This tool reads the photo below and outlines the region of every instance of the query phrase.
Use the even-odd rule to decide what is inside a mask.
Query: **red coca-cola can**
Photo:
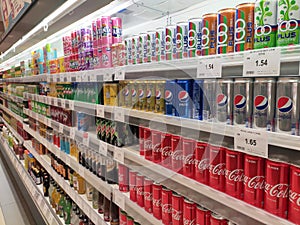
[[[122,192],[128,192],[129,190],[129,169],[125,166],[121,164],[119,164],[118,176],[119,186],[119,190]]]
[[[144,150],[145,158],[148,160],[152,160],[152,143],[151,130],[148,128],[144,128]]]
[[[165,225],[172,225],[172,191],[164,187],[162,189],[162,205],[161,203],[162,211],[162,223]]]
[[[172,153],[171,148],[171,139],[172,135],[167,133],[162,133],[161,136],[161,142],[162,156],[161,154],[162,160],[162,166],[166,167],[167,168],[171,169],[172,166],[171,161],[172,158],[171,157]]]
[[[152,188],[153,206],[152,204],[153,216],[159,220],[163,219],[162,218],[162,206],[161,208],[162,200],[162,185],[155,183],[153,183]]]
[[[197,142],[195,150],[195,180],[196,180],[201,183],[209,185],[209,176],[210,156],[209,147],[207,142],[200,141],[198,142]]]
[[[134,225],[134,219],[132,217],[128,216],[127,217],[127,225]]]
[[[186,199],[185,199],[183,203],[183,224],[186,225],[195,225],[196,217],[196,205],[195,203],[190,201]]]
[[[198,205],[196,209],[196,225],[210,225],[210,223],[211,211],[199,205]]]
[[[290,168],[290,184],[289,199],[288,216],[288,220],[298,225],[300,224],[300,184],[300,167],[292,165]]]
[[[142,174],[137,174],[136,179],[136,191],[137,201],[136,199],[137,204],[141,207],[144,207],[144,176],[140,175]]]
[[[136,182],[137,172],[131,171],[129,173],[129,183],[130,195],[130,199],[135,202],[137,201],[137,197]]]
[[[172,159],[172,170],[178,173],[182,174],[183,172],[183,153],[182,138],[181,136],[173,135],[171,139],[171,143]]]
[[[262,208],[263,206],[264,183],[265,181],[265,161],[263,158],[254,156],[248,155],[245,154],[244,159],[244,201],[248,203],[257,207]]]
[[[265,210],[273,214],[283,218],[287,218],[288,208],[289,186],[289,165],[285,163],[280,162],[271,160],[266,160],[265,179],[264,207]]]
[[[143,156],[145,155],[144,144],[144,130],[145,128],[141,126],[139,126],[139,143],[140,151],[140,155]]]
[[[127,213],[124,211],[120,210],[119,217],[119,225],[127,225]]]
[[[244,164],[244,155],[243,153],[232,150],[227,149],[226,152],[226,164],[225,185],[225,190],[227,194],[237,198],[239,199],[243,199],[243,194]]]
[[[228,220],[227,220],[223,217],[217,214],[213,213],[211,215],[210,221],[210,225],[228,225]]]
[[[194,179],[195,175],[195,151],[196,141],[192,139],[188,139],[184,138],[183,141],[183,175],[190,178]]]
[[[152,130],[152,147],[153,145],[152,152],[152,156],[153,162],[158,163],[160,163],[162,158],[161,155],[162,154],[161,147],[161,132]]]
[[[147,212],[152,213],[152,208],[153,200],[152,191],[153,181],[149,179],[145,178],[144,181],[144,207]]]
[[[215,145],[209,145],[210,153],[210,159],[209,178],[209,185],[214,188],[221,191],[225,191],[225,172],[226,152],[226,148],[222,147],[219,143]]]
[[[179,195],[180,194],[173,193],[172,196],[172,225],[182,225],[183,223],[183,204],[184,200],[183,196]]]

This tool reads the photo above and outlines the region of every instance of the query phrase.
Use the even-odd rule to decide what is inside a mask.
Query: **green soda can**
[[[276,38],[278,25],[277,24],[277,0],[257,0],[255,3],[255,28],[254,45],[254,49],[259,49],[264,48],[275,47],[276,45]]]
[[[299,11],[300,0],[278,0],[277,15],[278,28],[277,41],[277,46],[285,46],[299,44],[299,32],[300,9]]]

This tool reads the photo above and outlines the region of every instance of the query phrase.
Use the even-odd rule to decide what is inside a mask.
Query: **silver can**
[[[253,128],[262,128],[267,130],[268,131],[274,131],[275,103],[275,96],[276,80],[273,78],[256,78],[254,84],[253,108]]]
[[[224,123],[230,125],[232,125],[233,121],[233,103],[232,105],[233,97],[233,80],[231,79],[219,79],[216,88],[216,94],[217,92],[216,101],[216,105],[217,111],[216,118],[217,122]]]
[[[176,25],[170,25],[166,27],[165,35],[166,33],[165,40],[166,58],[166,60],[171,60],[176,59],[177,55],[176,54]]]
[[[203,120],[209,121],[213,121],[214,117],[215,119],[216,111],[216,92],[217,80],[213,79],[205,79],[203,83],[203,105],[202,116]]]
[[[156,31],[147,31],[148,35],[148,50],[147,48],[148,60],[149,62],[154,61],[156,61]]]
[[[200,18],[191,18],[193,19],[189,19],[189,26],[188,45],[188,53],[189,57],[192,57],[201,56],[201,47],[202,29],[202,19]]]
[[[156,45],[155,43],[156,48],[155,53],[156,51],[156,61],[164,61],[166,58],[166,48],[165,43],[166,29],[164,27],[160,27],[156,29]]]

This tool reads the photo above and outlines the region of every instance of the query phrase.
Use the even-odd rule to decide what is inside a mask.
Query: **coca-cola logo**
[[[191,220],[189,219],[183,218],[183,224],[186,225],[194,225],[195,223],[195,219]]]
[[[196,161],[196,166],[200,172],[201,171],[208,170],[210,166],[209,161],[209,159],[207,158],[203,159],[201,161],[197,160]]]
[[[162,154],[164,157],[168,157],[172,155],[171,148],[170,146],[164,146],[166,147],[162,148]]]
[[[292,190],[290,190],[289,193],[289,201],[293,203],[294,204],[296,204],[299,208],[300,206],[300,193],[295,192]]]
[[[265,177],[263,176],[255,176],[251,178],[246,176],[244,178],[244,184],[250,188],[257,189],[264,189],[264,183]]]
[[[189,154],[191,155],[184,156],[184,164],[190,164],[188,165],[196,164],[196,160],[193,158],[194,154]]]
[[[239,182],[243,182],[244,180],[244,170],[242,169],[236,169],[232,171],[226,170],[226,175],[225,173],[226,178],[230,181]]]
[[[265,186],[265,192],[268,193],[269,191],[269,195],[273,197],[282,198],[288,198],[289,194],[289,185],[287,184],[279,184],[273,185],[266,183]]]
[[[226,171],[225,167],[225,163],[219,163],[221,164],[214,165],[210,165],[210,169],[209,167],[211,173],[215,175],[222,176],[220,175],[225,175]]]
[[[153,152],[157,152],[158,153],[162,151],[161,148],[161,144],[159,143],[154,145],[153,146]]]
[[[152,141],[151,140],[148,140],[144,141],[144,146],[145,150],[151,150],[152,148]]]
[[[184,160],[183,151],[181,150],[176,150],[178,151],[174,151],[172,155],[172,159],[174,160],[183,161]]]
[[[153,199],[152,193],[148,192],[144,192],[144,200],[147,201],[152,201]]]
[[[137,195],[142,195],[140,196],[144,195],[144,192],[142,187],[136,187]]]
[[[172,208],[171,204],[163,204],[162,207],[162,212],[165,213],[172,213]]]
[[[153,199],[153,207],[161,207],[161,199],[154,199],[153,197],[152,201]]]
[[[173,220],[175,220],[180,221],[182,217],[182,211],[179,211],[173,208],[172,211],[172,216]]]

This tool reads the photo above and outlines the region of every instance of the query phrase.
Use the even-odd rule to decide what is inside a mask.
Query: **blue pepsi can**
[[[176,85],[176,80],[167,80],[165,86],[165,109],[166,115],[175,116],[176,114],[176,108],[175,110],[176,102],[176,97],[175,91],[176,93],[176,89],[177,83]]]
[[[176,101],[176,112],[178,113],[175,115],[180,117],[187,118],[192,118],[192,109],[193,103],[192,98],[191,98],[193,93],[192,90],[193,85],[192,80],[177,80],[176,92],[177,96]]]
[[[194,80],[193,85],[193,90],[192,88],[193,93],[192,96],[193,104],[192,108],[193,108],[192,118],[195,119],[202,120],[203,118],[202,114],[203,106],[203,80]]]

